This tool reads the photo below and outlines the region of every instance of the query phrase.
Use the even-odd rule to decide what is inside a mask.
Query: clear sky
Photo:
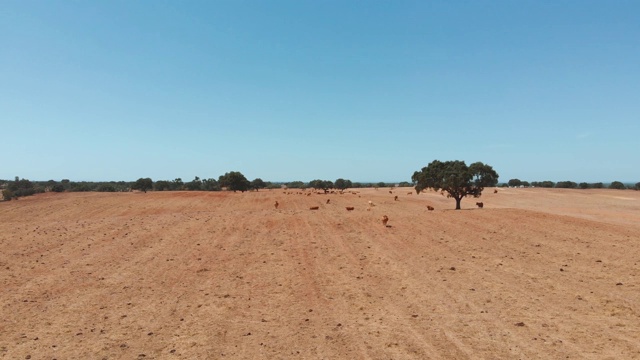
[[[411,175],[433,160],[481,161],[494,167],[503,183],[513,178],[530,181],[640,181],[640,1],[608,0],[352,1],[341,0],[105,1],[0,0],[0,179],[61,180],[84,181],[133,180],[144,176],[157,180],[215,178],[229,171],[241,171],[249,180],[282,181],[346,178],[355,181],[410,181]]]

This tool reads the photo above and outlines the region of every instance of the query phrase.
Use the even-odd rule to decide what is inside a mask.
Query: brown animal
[[[408,192],[407,195],[411,195],[414,193],[412,192]]]
[[[346,207],[347,212],[348,211],[350,211],[354,210],[354,207]]]
[[[314,206],[309,208],[311,209],[309,210],[318,210],[319,208],[319,206]]]
[[[398,201],[398,197],[397,194],[394,198],[395,201]]]
[[[483,202],[476,202],[476,205],[479,207],[477,208],[481,208],[482,210],[483,206]]]
[[[326,204],[329,204],[330,203],[330,199],[327,199],[326,202]]]
[[[387,215],[383,215],[382,220],[383,225],[386,227],[389,219]]]
[[[428,205],[427,208],[429,211],[433,211],[434,209],[434,207]]]
[[[391,194],[394,192],[390,191],[388,192]]]
[[[494,189],[494,194],[499,192],[498,191],[497,189]]]
[[[275,201],[274,205],[275,207],[275,209],[277,209],[279,205],[278,201]]]

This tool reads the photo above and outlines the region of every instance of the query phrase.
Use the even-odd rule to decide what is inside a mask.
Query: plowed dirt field
[[[0,359],[533,359],[640,359],[640,192],[628,190],[501,189],[486,189],[481,199],[463,199],[461,211],[454,211],[455,202],[434,192],[408,195],[409,188],[393,190],[380,188],[324,195],[278,190],[245,193],[211,192],[88,193],[42,194],[0,204]],[[381,224],[382,215],[389,216],[388,228]],[[485,203],[482,210],[475,206],[476,200]]]

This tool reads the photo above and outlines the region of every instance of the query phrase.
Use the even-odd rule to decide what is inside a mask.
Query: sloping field
[[[305,195],[278,190],[249,193],[176,192],[43,194],[0,204],[0,358],[13,359],[561,359],[640,359],[640,192],[609,190],[507,189],[487,189],[481,199],[464,199],[462,211],[453,211],[454,201],[434,192],[408,195],[409,190],[365,189],[356,194]],[[382,226],[381,215],[389,215],[389,227]],[[484,201],[484,209],[475,209],[474,201]],[[367,211],[369,200],[376,205]]]

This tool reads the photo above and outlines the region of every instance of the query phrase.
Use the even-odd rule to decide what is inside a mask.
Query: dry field
[[[184,192],[42,194],[0,204],[0,359],[533,359],[640,359],[640,192],[613,190],[509,189],[487,189],[481,199],[463,199],[461,211],[454,211],[455,202],[434,192],[408,195],[410,189],[388,190],[361,189],[358,194],[300,195],[277,190],[254,193]],[[387,228],[379,221],[384,214],[390,218]],[[476,209],[475,201],[484,201],[484,209]],[[376,205],[367,211],[369,200]]]

